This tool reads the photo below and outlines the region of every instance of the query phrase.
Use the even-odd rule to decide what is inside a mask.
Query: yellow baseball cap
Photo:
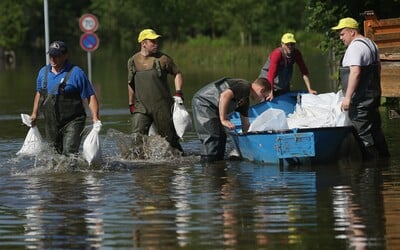
[[[358,29],[358,23],[355,19],[349,17],[345,18],[341,18],[337,26],[330,28],[333,30],[340,30],[345,28]]]
[[[286,33],[282,36],[281,41],[281,42],[286,44],[287,43],[296,43],[296,41],[293,34],[291,33]]]
[[[161,35],[158,35],[154,30],[150,29],[146,29],[142,30],[139,34],[138,39],[139,44],[140,43],[144,40],[147,39],[154,40],[158,38],[159,37],[161,37]]]

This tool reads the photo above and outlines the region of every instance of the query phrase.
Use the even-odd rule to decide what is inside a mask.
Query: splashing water
[[[199,161],[199,157],[195,155],[187,154],[184,157],[179,150],[172,148],[164,138],[158,135],[154,135],[150,136],[133,133],[134,134],[126,134],[114,129],[109,129],[101,141],[102,154],[101,161],[91,165],[79,154],[67,156],[58,154],[46,144],[42,153],[35,156],[14,156],[0,163],[0,173],[8,172],[14,175],[39,174],[48,173],[61,173],[79,171],[119,171],[117,170],[130,171],[139,167],[147,167],[160,164],[165,165],[176,166],[176,162],[189,165]]]
[[[182,153],[178,150],[170,146],[168,142],[164,138],[159,135],[155,135],[149,136],[136,133],[130,134],[125,134],[114,129],[109,129],[107,132],[107,138],[112,138],[119,149],[122,158],[128,160],[153,160],[157,161],[164,160],[169,160],[181,157]]]

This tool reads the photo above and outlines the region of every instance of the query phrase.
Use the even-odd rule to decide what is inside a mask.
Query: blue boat
[[[235,112],[229,118],[236,126],[235,130],[227,132],[232,141],[241,158],[251,161],[258,162],[276,164],[297,164],[307,162],[314,164],[334,162],[337,161],[341,153],[343,144],[350,139],[354,145],[353,126],[337,127],[305,128],[279,130],[281,131],[266,131],[242,133],[239,113]],[[251,106],[249,112],[249,118],[251,122],[266,110],[270,108],[274,108],[283,110],[287,116],[295,111],[296,104],[300,96],[298,92],[291,92],[275,98],[269,102],[264,102]]]

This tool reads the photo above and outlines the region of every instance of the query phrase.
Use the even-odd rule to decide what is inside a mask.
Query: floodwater
[[[164,151],[164,141],[156,136],[148,140],[146,158],[123,160],[119,146],[122,137],[129,137],[129,117],[126,101],[126,83],[124,62],[119,73],[112,77],[104,70],[93,71],[102,106],[101,117],[103,125],[100,135],[103,154],[103,163],[90,167],[80,158],[71,159],[47,153],[36,157],[18,157],[14,154],[20,149],[28,129],[21,125],[20,113],[30,113],[36,72],[32,67],[11,72],[0,72],[0,243],[0,249],[398,249],[400,245],[400,136],[398,132],[400,119],[389,119],[384,106],[381,110],[385,132],[392,155],[391,161],[365,164],[343,161],[326,165],[283,166],[258,164],[245,161],[226,161],[215,164],[201,165],[198,157],[200,145],[194,131],[185,135],[182,144],[188,156],[174,157]],[[190,109],[190,94],[211,79],[221,77],[214,73],[201,80],[188,73],[187,79],[193,87],[186,94],[185,105]],[[252,72],[241,76],[250,79]],[[118,67],[106,65],[113,69]]]

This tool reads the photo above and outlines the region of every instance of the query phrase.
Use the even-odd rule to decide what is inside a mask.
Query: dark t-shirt
[[[246,80],[242,79],[232,79],[228,78],[226,80],[229,86],[229,89],[231,89],[234,95],[234,99],[233,100],[236,105],[235,111],[240,112],[243,116],[247,117],[248,115],[249,103],[250,87],[250,83]]]

